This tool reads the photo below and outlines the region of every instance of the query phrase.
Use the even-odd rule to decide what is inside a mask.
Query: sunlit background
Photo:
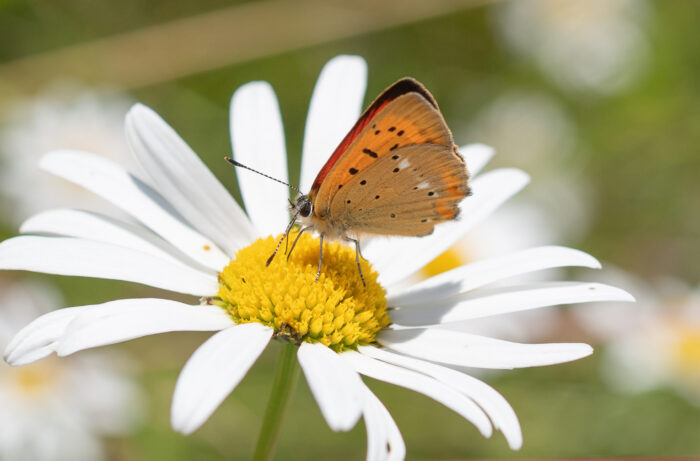
[[[15,236],[22,221],[39,210],[63,205],[111,213],[118,211],[80,189],[40,171],[36,164],[43,153],[56,148],[79,148],[131,164],[123,134],[123,115],[136,100],[154,108],[177,130],[237,198],[235,173],[221,158],[230,152],[228,109],[234,89],[251,80],[267,80],[275,89],[283,115],[291,179],[298,176],[305,116],[315,80],[324,63],[337,54],[359,54],[368,61],[369,75],[366,103],[399,77],[414,76],[434,94],[458,144],[483,141],[498,151],[489,166],[515,166],[532,174],[530,186],[424,271],[425,276],[459,264],[534,245],[561,244],[585,250],[603,261],[604,270],[556,274],[623,286],[638,298],[637,305],[604,304],[549,308],[477,325],[503,338],[524,341],[583,341],[595,344],[595,355],[571,364],[481,375],[511,402],[523,427],[524,447],[512,453],[499,433],[484,440],[470,423],[419,394],[366,379],[396,419],[406,441],[409,459],[665,456],[700,456],[700,42],[697,31],[700,3],[637,0],[549,0],[327,1],[122,0],[117,2],[0,0],[0,238]],[[169,427],[169,408],[176,376],[186,360],[206,335],[174,332],[20,369],[0,364],[0,459],[214,460],[249,459],[258,434],[278,346],[272,346],[215,415],[191,437],[180,436]],[[0,274],[0,344],[39,313],[57,307],[103,302],[115,298],[160,295],[153,289],[120,282],[5,272]],[[363,424],[348,433],[331,433],[303,380],[297,387],[275,459],[364,459],[366,446]]]

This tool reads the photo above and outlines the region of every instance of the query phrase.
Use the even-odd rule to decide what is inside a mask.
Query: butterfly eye
[[[299,208],[299,212],[302,217],[307,217],[311,215],[312,211],[312,205],[311,201],[307,200],[305,200],[300,204]]]

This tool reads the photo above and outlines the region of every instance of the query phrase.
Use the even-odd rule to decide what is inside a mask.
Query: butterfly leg
[[[361,254],[359,240],[355,239],[346,236],[343,238],[347,241],[353,242],[355,244],[356,254],[356,261],[359,273],[363,286],[367,287],[365,281],[362,271],[360,263],[360,258],[366,260]]]
[[[322,232],[320,235],[319,253],[319,257],[318,270],[316,276],[315,281],[318,281],[319,279],[322,265],[323,247],[324,234]]]
[[[307,226],[301,229],[293,242],[291,246],[291,248],[287,254],[287,259],[288,261],[299,239],[304,232],[308,230],[313,229],[313,225],[309,226]]]

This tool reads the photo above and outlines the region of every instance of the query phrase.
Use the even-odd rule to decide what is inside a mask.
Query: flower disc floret
[[[358,271],[354,249],[337,243],[324,243],[321,276],[316,282],[320,240],[304,233],[288,259],[284,252],[284,245],[268,267],[266,263],[281,236],[261,239],[240,250],[219,275],[219,289],[216,302],[223,306],[237,323],[257,322],[274,328],[276,336],[300,343],[304,341],[312,343],[319,342],[339,352],[345,349],[373,343],[378,332],[391,322],[387,311],[385,290],[377,282],[377,274],[366,261],[359,259],[366,282],[364,287]],[[290,242],[297,236],[289,234]]]

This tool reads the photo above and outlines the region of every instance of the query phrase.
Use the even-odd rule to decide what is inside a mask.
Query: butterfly
[[[357,266],[363,284],[365,283],[360,264],[360,236],[423,236],[431,234],[436,224],[455,219],[459,213],[459,203],[470,194],[468,171],[435,100],[424,86],[413,78],[403,78],[384,90],[369,106],[334,151],[316,177],[308,194],[300,193],[291,204],[292,220],[266,264],[273,260],[282,242],[296,224],[300,223],[300,229],[288,254],[292,252],[297,241],[304,232],[315,230],[320,236],[319,262],[316,281],[321,273],[324,238],[341,239],[355,244]],[[236,166],[245,166],[227,158]]]

